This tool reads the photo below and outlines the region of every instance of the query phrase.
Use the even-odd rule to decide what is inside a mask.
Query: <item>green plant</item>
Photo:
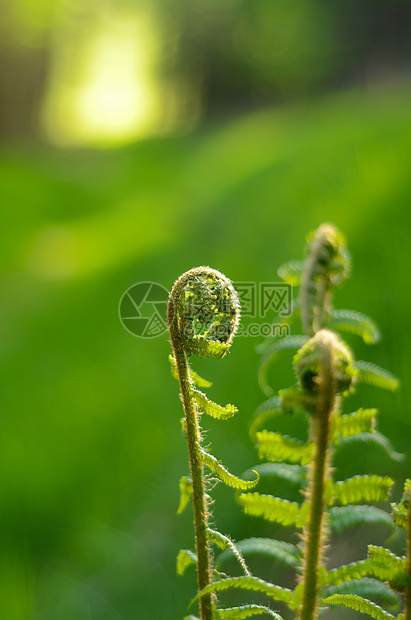
[[[212,385],[194,372],[189,365],[188,356],[195,355],[222,358],[229,350],[239,322],[240,307],[236,293],[230,281],[221,273],[208,267],[198,267],[185,273],[176,281],[170,294],[168,306],[168,324],[173,354],[170,358],[173,376],[178,379],[184,412],[183,428],[187,438],[190,471],[191,477],[183,477],[180,481],[181,498],[178,512],[182,512],[192,496],[195,537],[195,553],[189,550],[180,550],[177,559],[177,572],[181,575],[189,564],[195,563],[197,568],[198,591],[202,593],[199,603],[200,620],[225,619],[241,620],[255,614],[268,613],[277,618],[276,614],[266,607],[255,605],[250,605],[222,610],[217,608],[217,600],[209,587],[213,585],[214,571],[210,542],[223,549],[229,547],[238,559],[247,579],[251,577],[243,558],[231,539],[209,527],[210,516],[208,490],[208,479],[204,473],[204,465],[228,486],[245,491],[255,486],[258,476],[252,481],[240,479],[233,475],[212,455],[204,449],[200,424],[201,412],[222,420],[233,416],[237,410],[233,405],[221,406],[211,401],[199,388]]]
[[[366,343],[378,341],[379,333],[374,321],[362,314],[346,310],[336,311],[332,306],[332,293],[349,275],[350,259],[342,235],[331,225],[325,224],[309,237],[308,255],[305,261],[288,263],[278,271],[286,281],[301,285],[299,299],[290,310],[290,316],[280,321],[290,324],[300,315],[304,334],[269,340],[261,348],[260,383],[267,394],[272,393],[268,380],[268,368],[281,350],[299,348],[292,362],[297,378],[296,385],[273,396],[258,409],[249,431],[257,444],[260,458],[270,461],[255,468],[261,476],[281,478],[300,486],[305,500],[301,503],[255,492],[240,493],[239,500],[246,514],[257,516],[285,525],[294,525],[302,532],[300,545],[269,539],[248,539],[237,544],[242,553],[263,553],[296,568],[299,574],[299,582],[293,591],[252,577],[239,577],[212,582],[202,591],[202,595],[232,587],[263,592],[274,599],[285,602],[300,620],[315,620],[323,606],[342,604],[360,610],[380,620],[394,617],[377,605],[363,597],[370,596],[394,606],[397,602],[391,588],[378,580],[377,557],[385,552],[375,546],[368,559],[330,570],[325,567],[325,552],[331,527],[337,531],[361,523],[382,523],[392,526],[390,517],[386,511],[364,502],[387,501],[394,480],[376,475],[358,475],[345,480],[333,481],[331,465],[333,453],[340,445],[353,441],[377,444],[396,460],[401,458],[391,447],[387,439],[375,430],[376,410],[362,408],[352,413],[342,414],[343,399],[362,380],[394,391],[399,383],[394,376],[370,363],[355,361],[351,350],[333,330],[346,331],[361,335]],[[264,428],[269,419],[281,414],[301,416],[309,422],[309,439],[303,442]]]
[[[396,616],[397,620],[411,620],[411,480],[406,480],[404,487],[404,492],[401,500],[398,504],[392,503],[394,521],[397,526],[406,530],[406,542],[407,552],[405,557],[398,557],[389,550],[381,547],[368,546],[368,559],[357,563],[356,568],[359,574],[370,574],[378,580],[389,585],[393,591],[404,594],[404,612]],[[327,598],[328,604],[342,605],[368,615],[373,618],[383,618],[387,620],[394,619],[392,615],[376,607],[372,602],[354,594],[334,594]]]
[[[393,514],[396,525],[406,530],[406,554],[405,558],[395,558],[396,568],[400,562],[402,567],[393,579],[390,575],[394,589],[398,589],[404,593],[405,604],[404,607],[404,620],[411,620],[411,479],[405,480],[403,495],[401,501],[397,504],[392,503]]]

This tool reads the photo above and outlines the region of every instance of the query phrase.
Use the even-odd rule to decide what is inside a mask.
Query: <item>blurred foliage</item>
[[[314,95],[346,87],[389,82],[409,73],[411,57],[411,3],[406,0],[268,0],[143,0],[0,0],[1,19],[0,32],[0,138],[9,140],[45,137],[59,144],[119,144],[134,138],[193,126],[204,116],[258,109],[269,104],[306,100]]]
[[[166,335],[152,340],[135,340],[121,325],[116,310],[123,291],[136,282],[151,280],[170,288],[176,276],[195,265],[208,264],[223,271],[234,281],[277,281],[276,268],[292,256],[302,256],[304,235],[323,221],[333,221],[346,236],[354,262],[353,276],[337,295],[336,306],[357,308],[375,318],[384,336],[380,344],[370,349],[354,337],[348,338],[358,359],[369,359],[393,371],[402,380],[402,389],[394,396],[363,385],[347,404],[348,412],[365,403],[380,408],[379,427],[408,459],[395,464],[372,447],[352,453],[345,447],[336,459],[337,478],[369,472],[393,476],[398,482],[393,499],[398,499],[410,467],[411,333],[408,326],[411,303],[409,281],[411,98],[410,86],[364,92],[351,91],[300,105],[244,115],[225,124],[205,127],[184,136],[148,140],[114,151],[66,151],[35,147],[2,149],[0,160],[0,196],[7,225],[1,226],[1,339],[2,413],[0,489],[0,601],[1,617],[19,620],[109,620],[182,618],[195,587],[194,571],[182,580],[174,574],[177,549],[192,546],[191,511],[177,517],[179,478],[187,473],[187,454],[179,423],[181,413],[175,381],[171,378],[168,357],[170,348]],[[225,362],[203,359],[193,365],[201,375],[218,380],[208,393],[216,402],[235,402],[240,412],[224,424],[207,421],[215,455],[237,474],[256,464],[256,452],[247,435],[251,414],[264,398],[257,387],[257,338],[238,338]],[[217,529],[238,539],[251,535],[276,535],[276,528],[243,516],[229,489],[215,488]],[[366,557],[366,542],[382,543],[389,534],[372,528],[358,532],[332,547],[340,562]],[[271,382],[277,389],[290,384],[289,359],[272,368]],[[250,565],[251,569],[285,585],[290,576],[272,566]],[[402,554],[402,540],[391,541],[395,550]]]

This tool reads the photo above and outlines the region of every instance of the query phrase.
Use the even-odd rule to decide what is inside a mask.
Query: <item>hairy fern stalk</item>
[[[233,475],[211,454],[203,448],[199,416],[203,413],[222,420],[232,417],[238,411],[233,405],[221,406],[211,401],[200,389],[212,385],[191,369],[188,358],[193,355],[223,358],[229,349],[238,326],[240,309],[237,295],[230,281],[221,273],[208,267],[198,267],[185,273],[176,281],[170,294],[168,306],[168,325],[173,353],[170,357],[173,376],[179,381],[181,398],[184,411],[183,428],[187,438],[190,476],[180,479],[180,504],[178,512],[182,512],[192,498],[195,538],[195,553],[190,550],[180,550],[177,559],[177,572],[181,575],[190,564],[196,564],[199,598],[200,620],[240,620],[249,616],[267,613],[278,618],[269,608],[259,605],[249,605],[226,609],[218,609],[213,584],[214,575],[211,544],[230,549],[241,565],[245,578],[252,578],[242,556],[231,539],[209,527],[209,500],[204,470],[205,466],[226,485],[245,492],[254,487],[258,480],[258,476],[253,480],[243,480]]]
[[[325,553],[331,529],[338,532],[361,523],[377,523],[396,528],[388,511],[368,503],[387,502],[393,482],[390,478],[374,475],[358,475],[345,480],[334,481],[331,468],[333,453],[342,445],[352,441],[377,445],[393,459],[400,460],[401,456],[393,450],[387,438],[375,430],[377,410],[362,408],[352,413],[343,413],[344,398],[358,383],[365,382],[392,390],[397,388],[398,380],[390,373],[368,362],[355,361],[352,352],[335,331],[359,334],[366,343],[378,342],[380,330],[368,316],[348,310],[334,310],[332,303],[333,292],[350,274],[350,259],[343,237],[332,224],[324,224],[308,237],[307,258],[302,262],[293,261],[280,268],[279,273],[284,280],[300,287],[299,299],[295,300],[286,318],[277,318],[275,323],[294,325],[297,318],[301,319],[302,333],[269,339],[260,346],[259,382],[263,390],[270,398],[259,407],[251,423],[250,434],[257,445],[259,456],[265,462],[255,467],[261,477],[279,478],[301,487],[304,500],[300,503],[253,491],[240,493],[239,500],[245,513],[287,526],[294,525],[300,533],[301,543],[296,545],[277,540],[253,538],[236,543],[243,555],[259,553],[295,568],[298,575],[298,584],[292,591],[251,576],[213,582],[203,592],[218,591],[233,587],[262,592],[272,599],[284,602],[299,620],[317,620],[323,607],[341,605],[365,613],[378,620],[395,617],[367,597],[374,598],[392,609],[397,603],[397,596],[386,582],[394,570],[403,574],[405,570],[404,559],[388,556],[390,552],[382,548],[370,546],[367,559],[327,571]],[[282,350],[294,350],[293,368],[297,379],[296,385],[274,394],[269,382],[269,369]],[[267,424],[271,419],[284,414],[305,416],[309,424],[308,441],[304,442],[267,429]]]

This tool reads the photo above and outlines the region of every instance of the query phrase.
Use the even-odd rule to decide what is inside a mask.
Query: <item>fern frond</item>
[[[361,408],[352,413],[338,416],[335,420],[333,443],[337,445],[341,437],[343,439],[364,432],[373,433],[375,426],[375,421],[377,413],[377,409],[367,409]]]
[[[408,512],[411,500],[411,479],[406,479],[404,486],[404,490],[403,495],[399,503],[392,503],[391,506],[393,512],[393,516],[395,524],[403,529],[407,529],[407,524]]]
[[[300,508],[299,514],[297,519],[295,523],[296,528],[301,528],[307,524],[309,516],[309,514],[311,506],[311,501],[307,500],[308,501],[304,501]]]
[[[286,526],[300,523],[300,507],[298,503],[263,494],[255,493],[248,493],[239,495],[239,500],[245,513],[252,516],[261,517],[269,521],[278,523]],[[303,523],[298,526],[302,527]]]
[[[296,566],[300,563],[301,557],[300,549],[291,543],[268,538],[249,538],[236,543],[237,548],[245,555],[253,555],[266,556],[287,566]],[[216,563],[221,564],[233,555],[228,549],[218,556]]]
[[[404,455],[399,453],[394,450],[389,440],[383,435],[376,431],[371,433],[365,432],[342,439],[338,442],[340,446],[345,445],[352,442],[358,442],[363,443],[369,445],[374,445],[379,448],[383,450],[391,459],[395,461],[400,462],[404,460]]]
[[[278,620],[282,620],[281,616],[280,616],[275,612],[268,607],[252,604],[243,606],[223,609],[218,609],[218,620],[243,620],[252,616],[264,614],[268,615]]]
[[[176,565],[177,575],[183,575],[187,567],[191,565],[197,563],[197,557],[192,551],[183,549],[179,551],[177,556]]]
[[[291,260],[287,262],[278,268],[277,272],[280,277],[286,282],[292,285],[292,286],[296,286],[300,284],[302,275],[304,268],[304,261]]]
[[[207,356],[219,359],[225,356],[232,343],[209,340],[205,335],[196,335],[185,340],[185,349],[188,355]]]
[[[336,500],[344,505],[352,503],[359,503],[363,501],[384,501],[388,500],[389,491],[395,482],[390,477],[382,477],[375,475],[364,475],[362,476],[355,476],[345,480],[330,484],[326,492],[328,505],[332,505]]]
[[[274,396],[269,399],[260,405],[255,412],[249,428],[249,434],[252,441],[256,441],[256,433],[262,426],[267,420],[278,415],[282,413],[281,404],[281,400],[279,396]]]
[[[396,573],[392,566],[386,565],[379,561],[375,561],[369,558],[368,559],[355,562],[332,569],[328,571],[325,580],[325,585],[339,585],[345,582],[349,582],[352,580],[358,580],[370,576],[374,577],[379,580],[384,581],[388,579]]]
[[[169,360],[171,365],[171,371],[172,377],[178,381],[179,379],[176,362],[174,357],[170,352],[169,356]]]
[[[190,369],[190,378],[193,383],[199,387],[206,387],[204,388],[210,387],[214,384],[208,380],[207,380],[199,375],[194,370]]]
[[[193,488],[191,478],[184,476],[180,479],[179,485],[180,491],[180,501],[178,509],[176,514],[181,514],[189,502],[191,496],[193,492]]]
[[[363,524],[385,525],[394,530],[393,520],[388,512],[374,506],[362,505],[357,506],[352,506],[334,507],[329,509],[330,521],[330,526],[332,530],[338,533],[347,528]]]
[[[397,573],[406,572],[406,558],[397,556],[389,550],[382,547],[372,545],[368,545],[368,560],[381,570],[387,572],[388,576],[384,578],[388,579],[389,575],[393,576]]]
[[[284,436],[279,433],[270,432],[266,430],[257,433],[258,453],[260,458],[266,458],[270,461],[274,462],[286,460],[292,463],[299,463],[304,466],[311,461],[314,451],[314,443],[306,443]]]
[[[201,597],[209,593],[222,591],[233,588],[236,589],[248,590],[262,593],[277,601],[282,601],[286,603],[290,602],[292,598],[292,591],[288,589],[269,583],[257,577],[251,576],[241,576],[237,577],[228,578],[218,581],[212,582],[207,586],[192,599],[190,605],[197,601]]]
[[[231,418],[238,410],[234,405],[228,404],[224,407],[217,404],[210,400],[205,394],[198,390],[192,388],[190,392],[192,396],[200,410],[204,412],[210,416],[214,418],[223,420]]]
[[[391,391],[396,391],[399,386],[399,382],[398,378],[388,371],[370,362],[362,361],[354,361],[354,367],[358,370],[357,380],[360,382],[366,383]]]
[[[362,578],[336,585],[327,587],[323,592],[323,599],[334,594],[353,594],[362,597],[377,599],[393,609],[398,608],[398,598],[388,584],[373,578]]]
[[[207,533],[209,540],[220,548],[220,549],[225,550],[230,539],[219,532],[210,528],[207,528]]]
[[[190,368],[189,371],[189,377],[192,383],[200,387],[211,387],[213,383],[203,378]],[[169,353],[169,360],[171,364],[171,372],[173,377],[177,380],[179,380],[175,359],[173,355]]]
[[[374,603],[353,594],[334,594],[322,600],[322,605],[341,605],[368,615],[376,620],[395,620],[393,616]]]
[[[191,615],[184,617],[184,619],[182,620],[201,620],[197,617],[192,615]]]
[[[407,525],[407,510],[403,505],[399,504],[391,503],[394,521],[397,526],[403,528],[401,529],[406,529]]]
[[[237,560],[241,566],[246,576],[250,576],[251,574],[240,551],[238,547],[229,537],[224,535],[217,531],[207,528],[207,533],[210,541],[220,547],[220,549],[224,550],[228,547],[232,554]]]
[[[303,487],[306,485],[306,468],[297,464],[290,464],[275,462],[268,462],[266,463],[258,464],[252,469],[247,470],[242,476],[246,478],[256,471],[259,474],[260,478],[278,478],[298,486]]]
[[[328,326],[331,329],[359,335],[363,339],[366,344],[375,344],[380,340],[381,336],[380,332],[376,324],[371,318],[364,314],[350,310],[341,309],[339,310],[331,310]]]
[[[258,371],[258,380],[260,387],[265,394],[269,396],[274,392],[268,382],[267,372],[269,367],[277,357],[279,353],[285,350],[298,350],[303,344],[307,342],[308,337],[303,335],[290,335],[273,342],[263,355],[259,364]]]
[[[293,610],[297,610],[301,609],[301,605],[303,600],[304,590],[304,583],[300,582],[294,589],[291,602],[289,604],[289,608]]]
[[[255,487],[259,479],[257,472],[256,471],[257,479],[250,481],[243,480],[230,473],[216,458],[200,448],[199,451],[201,459],[205,465],[219,477],[221,481],[225,483],[226,485],[239,490],[247,490]]]

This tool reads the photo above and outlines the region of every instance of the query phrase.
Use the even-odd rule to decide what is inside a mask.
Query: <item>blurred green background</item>
[[[357,357],[383,365],[400,377],[403,388],[394,396],[362,385],[346,404],[346,412],[359,405],[380,408],[379,428],[407,458],[396,464],[375,449],[340,453],[336,458],[337,477],[370,472],[395,476],[395,500],[411,470],[410,448],[411,344],[410,320],[411,162],[411,4],[404,0],[355,1],[323,0],[192,0],[1,0],[0,77],[1,323],[2,410],[0,440],[0,617],[9,620],[167,620],[183,618],[196,585],[194,571],[180,578],[174,574],[177,550],[193,546],[190,510],[177,517],[178,479],[187,473],[186,445],[180,429],[181,412],[176,383],[169,374],[167,335],[149,340],[136,339],[121,326],[117,306],[124,291],[134,283],[153,280],[170,289],[175,278],[194,265],[210,264],[235,281],[277,281],[276,268],[288,259],[302,257],[305,234],[324,221],[333,221],[347,237],[354,264],[353,277],[336,296],[336,305],[372,314],[385,336],[378,346],[368,347],[349,337]],[[257,462],[248,434],[249,417],[264,398],[257,385],[257,338],[237,338],[226,360],[194,360],[194,368],[215,382],[208,394],[219,403],[234,402],[240,411],[230,422],[205,421],[214,454],[237,475]],[[214,491],[215,526],[237,539],[257,533],[295,539],[292,532],[243,516],[230,491],[219,486]],[[383,544],[389,533],[372,527],[333,541],[330,565],[363,558],[367,542]],[[292,383],[288,356],[272,369],[272,383],[280,389]],[[291,585],[291,575],[249,561],[255,573]],[[356,613],[333,611],[327,618],[356,618]],[[390,543],[402,554],[402,539],[398,537]]]

